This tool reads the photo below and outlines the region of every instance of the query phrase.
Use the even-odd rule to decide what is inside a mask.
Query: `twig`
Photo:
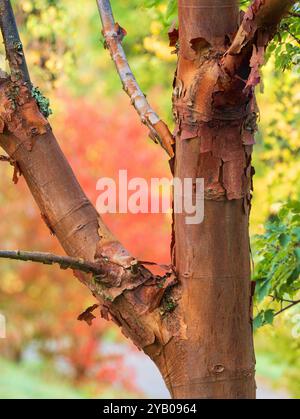
[[[300,18],[300,13],[294,12],[290,12],[287,14],[293,17]]]
[[[3,155],[0,155],[0,161],[2,162],[6,162],[11,163],[11,158],[7,156]]]
[[[27,66],[22,44],[19,35],[13,11],[10,0],[0,0],[0,25],[5,47],[7,60],[8,60],[11,72],[11,77],[13,81],[21,80],[25,83],[31,88],[32,86]]]
[[[274,317],[275,317],[281,314],[291,308],[299,304],[300,304],[300,300],[296,301],[294,301],[289,305],[282,309],[276,313],[275,313]]]
[[[132,72],[122,45],[122,38],[126,35],[126,31],[120,27],[118,23],[115,22],[110,2],[109,0],[97,0],[97,3],[102,23],[103,30],[102,32],[105,39],[105,46],[109,49],[112,59],[114,62],[123,86],[123,88],[130,98],[132,103],[139,115],[142,121],[150,130],[150,136],[154,141],[159,143],[167,152],[172,158],[174,155],[173,149],[174,139],[167,126],[152,109],[145,96],[141,90]]]
[[[293,39],[299,44],[300,44],[300,39],[294,34],[290,31],[289,26],[290,25],[284,25],[283,28],[284,26],[284,30],[286,30]]]
[[[48,265],[57,264],[59,265],[61,269],[71,269],[76,270],[87,273],[91,273],[95,275],[101,275],[102,271],[97,267],[96,263],[91,262],[87,262],[83,260],[65,256],[60,256],[48,253],[36,252],[14,251],[10,251],[0,250],[0,258],[10,259],[14,260],[25,261],[29,261]]]

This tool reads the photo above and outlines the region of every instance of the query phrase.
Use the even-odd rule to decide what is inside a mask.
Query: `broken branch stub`
[[[161,145],[167,152],[171,158],[174,156],[173,146],[174,140],[172,135],[168,127],[159,117],[149,104],[144,94],[141,90],[132,72],[122,45],[122,41],[127,32],[114,20],[113,14],[109,0],[97,0],[98,7],[103,29],[102,32],[105,39],[105,47],[109,50],[115,65],[124,89],[130,98],[132,104],[141,118],[142,123],[146,125],[150,131],[150,138]]]

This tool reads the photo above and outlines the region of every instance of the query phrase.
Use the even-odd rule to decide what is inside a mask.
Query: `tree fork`
[[[25,179],[47,225],[70,257],[82,259],[96,265],[101,274],[97,276],[76,272],[80,281],[89,288],[101,304],[101,316],[107,320],[113,320],[132,341],[141,349],[154,344],[157,352],[172,338],[172,331],[165,320],[160,314],[160,306],[165,294],[177,283],[172,269],[161,276],[154,275],[129,253],[113,235],[103,222],[99,214],[85,195],[59,145],[46,118],[41,114],[29,87],[22,77],[15,79],[13,75],[15,62],[8,54],[8,59],[12,73],[11,77],[1,76],[0,81],[0,145],[17,165]],[[1,0],[0,25],[5,28],[5,17],[12,12],[10,2]],[[10,30],[3,30],[3,38],[7,51],[10,41]],[[14,36],[18,38],[17,27],[13,27]]]

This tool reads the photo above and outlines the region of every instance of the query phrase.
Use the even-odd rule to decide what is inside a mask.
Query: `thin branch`
[[[300,304],[300,300],[296,301],[291,302],[291,304],[282,309],[276,313],[275,313],[274,317],[275,317],[279,315],[293,307],[299,304]]]
[[[289,12],[288,15],[292,17],[300,18],[300,13],[294,12]]]
[[[49,265],[58,264],[61,269],[71,269],[79,271],[86,273],[91,273],[95,275],[101,275],[102,272],[96,264],[97,263],[87,262],[82,259],[78,259],[66,256],[60,256],[48,253],[36,252],[14,251],[10,251],[0,250],[0,258],[10,259],[14,260],[25,261],[29,261]]]
[[[282,26],[285,31],[287,31],[290,36],[299,44],[300,44],[300,40],[294,33],[293,34],[289,28],[289,25],[287,24],[285,24]]]
[[[298,301],[286,299],[280,299],[281,302],[286,303],[291,303],[292,304],[296,302],[297,304],[298,302]]]
[[[110,2],[109,0],[97,0],[97,3],[102,23],[103,30],[102,32],[105,39],[105,46],[109,49],[112,59],[114,62],[123,86],[123,88],[130,98],[132,103],[139,115],[142,121],[150,130],[150,137],[156,142],[160,143],[170,156],[173,157],[174,155],[173,149],[174,139],[167,126],[152,109],[145,96],[141,90],[132,72],[122,45],[122,38],[126,35],[126,31],[120,27],[118,23],[115,22]]]
[[[0,161],[2,162],[6,162],[11,163],[11,161],[12,161],[10,157],[4,155],[0,155]]]
[[[25,83],[31,88],[32,86],[27,66],[22,44],[20,38],[17,27],[13,10],[11,4],[10,0],[0,0],[0,25],[5,47],[7,60],[8,60],[11,72],[11,76],[13,81],[21,80]]]

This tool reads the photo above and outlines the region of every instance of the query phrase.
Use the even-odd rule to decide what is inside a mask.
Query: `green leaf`
[[[290,235],[285,234],[281,234],[279,237],[279,239],[280,245],[284,247],[288,245],[291,240],[292,239],[288,236]]]
[[[275,311],[271,309],[270,309],[264,312],[264,324],[273,324],[274,320]]]
[[[258,302],[262,302],[270,293],[272,286],[271,280],[269,279],[266,280],[261,282],[258,282],[258,284],[256,288],[256,297]]]
[[[171,21],[169,20],[174,19],[177,13],[177,0],[170,0],[168,1],[167,10],[165,16],[166,21]]]
[[[294,251],[296,256],[297,261],[300,265],[300,247],[296,247]]]
[[[263,326],[264,322],[264,313],[262,312],[260,312],[255,318],[253,321],[253,330],[256,331]]]

